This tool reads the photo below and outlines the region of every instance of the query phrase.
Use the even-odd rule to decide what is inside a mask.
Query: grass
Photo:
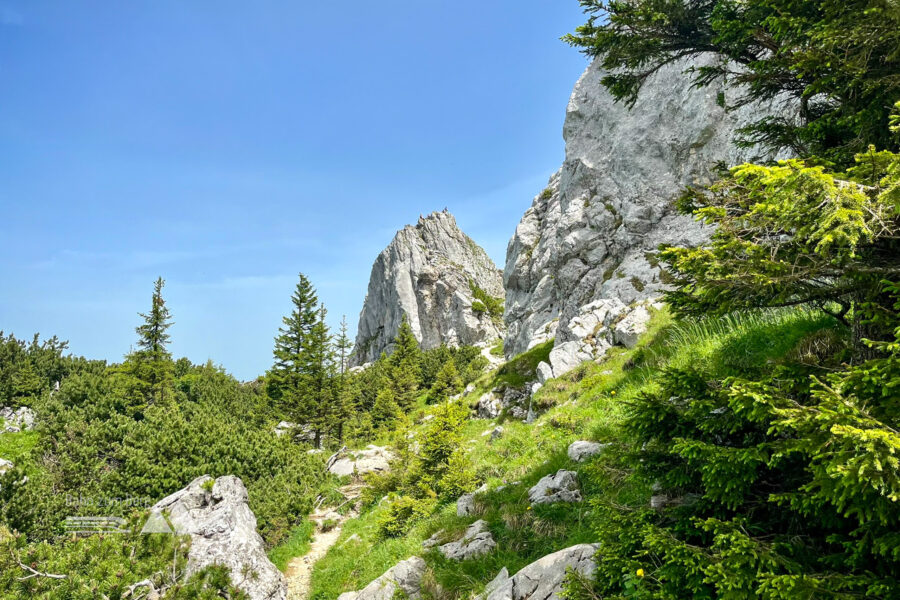
[[[26,432],[0,434],[0,457],[11,461],[17,463],[28,456],[38,441],[38,433],[34,431],[24,431]]]
[[[343,592],[360,589],[398,562],[415,555],[423,556],[430,567],[424,595],[434,598],[466,598],[479,591],[505,566],[511,574],[540,557],[578,543],[595,541],[590,521],[593,502],[645,506],[651,493],[649,485],[629,478],[602,457],[579,465],[571,462],[565,453],[569,444],[578,439],[612,442],[611,452],[624,452],[630,443],[620,427],[630,401],[653,389],[663,369],[693,366],[722,377],[763,371],[785,358],[808,340],[840,329],[834,320],[820,313],[793,310],[754,313],[738,317],[677,322],[665,311],[655,312],[648,331],[634,349],[613,348],[601,364],[586,363],[561,378],[548,381],[533,399],[544,412],[533,424],[505,421],[503,435],[493,442],[480,434],[496,425],[493,421],[472,419],[465,425],[465,448],[481,482],[487,483],[488,491],[476,497],[476,516],[458,518],[452,501],[438,507],[431,516],[415,524],[402,538],[380,539],[376,524],[386,505],[376,504],[345,524],[341,540],[313,569],[311,599],[331,600]],[[494,552],[473,561],[449,562],[433,550],[424,554],[420,543],[442,529],[444,541],[455,539],[476,518],[486,519],[499,546]],[[577,470],[585,503],[530,506],[527,492],[540,478],[563,468]],[[482,377],[468,399],[473,402],[484,390],[502,384],[521,385],[533,379],[535,366],[549,355],[551,341],[513,359],[496,372]]]
[[[301,524],[293,528],[286,540],[277,546],[273,547],[268,553],[268,557],[280,571],[284,572],[288,564],[293,558],[305,555],[309,550],[311,546],[312,538],[316,525],[312,521],[306,520]]]

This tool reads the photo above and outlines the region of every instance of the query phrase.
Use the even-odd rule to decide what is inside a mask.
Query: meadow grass
[[[429,565],[424,595],[443,598],[462,598],[479,591],[505,566],[511,574],[545,554],[594,539],[587,517],[594,501],[636,506],[649,501],[650,485],[628,480],[599,460],[575,465],[565,453],[569,444],[577,440],[598,440],[624,449],[630,442],[619,427],[631,401],[653,389],[663,369],[696,367],[722,378],[769,368],[810,336],[840,327],[833,319],[820,313],[799,310],[762,312],[714,319],[675,321],[666,310],[656,312],[647,332],[633,349],[613,348],[600,364],[586,363],[562,377],[548,381],[535,395],[533,403],[544,411],[532,425],[505,419],[502,437],[493,441],[481,434],[497,426],[494,420],[470,419],[464,427],[464,446],[481,482],[487,484],[488,492],[476,496],[476,516],[457,517],[453,501],[442,505],[429,517],[419,521],[401,538],[380,538],[377,523],[386,508],[385,503],[376,504],[345,524],[339,543],[313,568],[311,599],[330,600],[347,591],[360,589],[398,562],[413,556],[423,556]],[[470,561],[450,562],[433,550],[424,554],[420,543],[440,531],[442,541],[453,541],[476,518],[486,519],[499,547],[492,553]],[[564,468],[578,471],[585,503],[531,506],[526,492],[542,477]],[[478,380],[467,401],[473,404],[486,389],[532,379],[536,365],[549,355],[552,343],[537,347]]]
[[[288,564],[293,558],[304,555],[309,551],[316,525],[311,521],[307,520],[292,529],[287,537],[283,542],[269,550],[268,557],[280,571],[284,572]]]

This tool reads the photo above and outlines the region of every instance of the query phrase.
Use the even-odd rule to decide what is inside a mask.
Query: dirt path
[[[344,522],[357,515],[352,511],[343,515],[338,519],[332,519],[335,515],[333,509],[323,508],[313,513],[309,518],[317,524],[309,552],[303,556],[296,557],[288,563],[285,575],[288,583],[288,591],[287,600],[306,600],[309,594],[311,574],[315,563],[326,555],[327,551],[338,541]],[[340,490],[349,501],[353,501],[359,496],[362,486],[358,485],[347,485]],[[330,517],[336,524],[327,531],[323,531],[323,523]]]

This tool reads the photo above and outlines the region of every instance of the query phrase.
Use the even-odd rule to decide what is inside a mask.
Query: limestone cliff
[[[459,229],[453,216],[445,210],[421,217],[416,225],[403,227],[377,258],[372,269],[366,298],[360,316],[354,353],[350,364],[357,366],[377,359],[383,350],[390,353],[392,342],[405,315],[414,333],[422,348],[427,349],[446,344],[451,346],[474,345],[499,339],[503,336],[502,309],[503,287],[501,273],[485,251]],[[491,310],[491,299],[500,299],[493,303],[498,310]]]
[[[508,357],[555,336],[558,345],[581,338],[570,326],[590,303],[604,299],[620,300],[624,307],[656,295],[666,284],[653,254],[661,243],[685,245],[701,243],[709,233],[689,217],[676,214],[671,203],[687,185],[708,183],[717,164],[733,165],[754,158],[754,151],[738,149],[733,143],[737,128],[748,121],[755,106],[728,113],[720,105],[722,88],[693,88],[684,62],[667,66],[649,79],[632,109],[615,101],[600,82],[605,72],[594,62],[579,79],[569,103],[563,133],[566,144],[565,162],[526,212],[509,243],[504,274],[507,333],[504,346]],[[709,59],[694,60],[695,66]]]

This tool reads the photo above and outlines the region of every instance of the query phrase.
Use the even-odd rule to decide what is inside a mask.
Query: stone
[[[352,451],[341,450],[330,458],[327,463],[328,471],[340,477],[365,474],[372,472],[385,472],[390,470],[390,462],[395,458],[388,448],[369,445],[364,450]]]
[[[576,462],[583,462],[588,459],[601,453],[610,444],[606,444],[590,441],[576,441],[569,445],[567,452],[569,458]]]
[[[560,502],[576,503],[582,501],[577,478],[577,473],[573,471],[560,470],[555,474],[545,476],[533,487],[529,491],[529,499],[532,504],[546,504]]]
[[[487,419],[497,418],[501,414],[503,406],[502,398],[497,397],[495,390],[484,394],[480,397],[476,405],[476,414],[478,418]]]
[[[711,230],[687,215],[679,215],[672,204],[686,186],[712,183],[717,163],[736,165],[750,160],[775,158],[755,148],[738,148],[733,142],[740,127],[767,114],[788,114],[794,107],[779,100],[726,112],[717,102],[724,83],[697,89],[684,69],[712,64],[717,59],[708,54],[668,64],[647,79],[633,108],[615,100],[600,81],[607,73],[597,59],[588,67],[575,86],[567,108],[564,129],[565,161],[522,217],[508,245],[504,272],[506,337],[503,346],[508,359],[555,336],[557,345],[584,340],[591,334],[591,322],[576,319],[584,307],[600,299],[616,303],[613,309],[622,311],[636,302],[657,298],[667,287],[655,255],[660,244],[693,246],[706,242]],[[623,332],[623,342],[631,343],[630,332]]]
[[[192,536],[186,571],[188,576],[214,564],[221,565],[227,568],[235,585],[246,593],[251,600],[284,600],[288,591],[284,576],[267,557],[264,543],[256,528],[256,519],[249,507],[247,491],[239,477],[225,476],[214,480],[207,475],[196,479],[183,489],[161,500],[151,508],[151,514],[167,513],[169,521],[177,534]]]
[[[425,561],[418,557],[414,556],[397,564],[360,591],[342,593],[337,600],[392,600],[398,596],[410,600],[418,600],[421,596],[422,579],[425,573],[426,567]]]
[[[0,475],[4,474],[8,471],[14,468],[14,463],[8,460],[0,458]]]
[[[33,429],[35,420],[35,413],[31,408],[22,406],[16,409],[9,407],[0,407],[0,433],[16,433]]]
[[[474,493],[466,493],[459,497],[456,504],[457,510],[457,516],[462,517],[474,514],[475,510]]]
[[[448,560],[466,560],[487,554],[494,550],[497,544],[488,528],[487,522],[483,520],[478,520],[467,528],[463,536],[457,541],[442,545],[438,549]]]
[[[453,216],[447,210],[419,218],[417,225],[404,227],[377,258],[372,268],[367,294],[360,316],[351,364],[358,365],[374,361],[384,352],[391,354],[393,342],[403,318],[407,319],[423,351],[443,345],[460,346],[491,342],[503,337],[504,331],[503,321],[485,311],[473,308],[476,298],[471,284],[503,302],[503,287],[501,273],[485,251],[459,229]]]
[[[555,345],[549,356],[550,362],[554,376],[558,377],[563,375],[574,369],[584,362],[593,360],[594,354],[590,345],[578,340],[572,340],[561,344]]]
[[[651,319],[651,314],[645,306],[638,306],[621,319],[614,327],[614,336],[615,342],[628,348],[633,348],[637,343],[641,335],[646,333],[648,324]]]
[[[536,370],[536,375],[539,383],[543,384],[554,376],[552,368],[547,362],[542,361],[538,363]]]
[[[498,426],[486,431],[481,434],[482,437],[490,436],[490,441],[494,441],[502,436],[504,429],[502,426]]]
[[[440,530],[428,538],[427,540],[423,541],[422,546],[424,550],[429,550],[441,544],[441,540],[443,539],[444,535],[444,531]]]
[[[579,544],[545,556],[521,569],[516,575],[510,577],[505,566],[486,587],[483,593],[479,596],[480,600],[559,600],[561,592],[570,572],[589,580],[597,569],[594,557],[600,544]]]

